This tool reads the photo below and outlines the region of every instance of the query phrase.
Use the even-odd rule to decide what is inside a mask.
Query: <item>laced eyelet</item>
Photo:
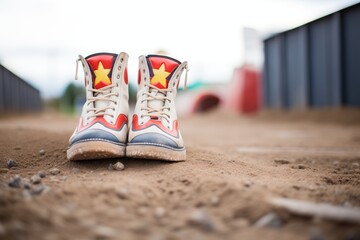
[[[121,66],[119,66],[118,68],[119,72],[121,70]]]
[[[120,75],[118,73],[117,78],[118,79],[120,79]]]
[[[145,73],[145,69],[143,69],[143,73]]]
[[[123,62],[123,58],[122,59],[121,57],[120,62]]]

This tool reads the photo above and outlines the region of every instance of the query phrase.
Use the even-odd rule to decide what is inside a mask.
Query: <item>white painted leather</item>
[[[109,109],[106,110],[107,113],[114,115],[114,117],[107,115],[104,116],[104,118],[108,123],[113,124],[117,121],[116,120],[120,114],[124,114],[127,118],[129,113],[128,94],[128,84],[125,83],[124,78],[124,72],[127,67],[128,59],[128,53],[121,52],[117,57],[114,64],[112,72],[112,83],[117,84],[117,86],[113,87],[112,91],[119,94],[118,96],[112,96],[111,98],[116,101],[116,104],[108,102],[113,106],[115,110]],[[90,68],[88,64],[83,56],[79,55],[79,58],[83,66],[86,84],[86,96],[87,100],[84,105],[82,109],[81,117],[85,126],[89,124],[95,117],[88,118],[88,113],[87,109],[94,107],[93,103],[89,104],[88,99],[93,96],[93,92],[91,90],[93,87],[93,83]],[[120,142],[127,143],[128,127],[127,123],[120,131],[116,131],[105,127],[100,123],[96,123],[87,129],[98,129],[106,131],[111,133],[117,137]],[[69,141],[75,136],[77,132],[77,127],[74,132]]]
[[[139,56],[139,67],[141,74],[141,78],[140,83],[138,86],[137,101],[135,107],[134,113],[139,117],[139,124],[145,123],[151,118],[148,116],[141,116],[147,113],[145,111],[141,111],[141,108],[145,108],[148,102],[143,101],[147,96],[143,94],[149,91],[150,78],[149,69],[145,56]],[[171,99],[171,101],[166,100],[165,105],[170,107],[170,111],[166,110],[170,114],[169,122],[164,119],[161,119],[162,124],[166,127],[172,130],[174,120],[177,120],[177,115],[174,102],[176,97],[177,91],[177,87],[182,73],[185,69],[187,65],[187,62],[182,62],[177,68],[173,74],[168,84],[168,88],[172,90],[167,93],[167,97]],[[135,137],[142,134],[147,133],[157,133],[165,135],[171,139],[176,142],[179,147],[184,147],[184,142],[181,134],[179,129],[179,136],[177,138],[165,133],[156,126],[152,126],[143,130],[135,131],[131,128],[129,130],[129,142]],[[147,83],[147,85],[144,84]]]

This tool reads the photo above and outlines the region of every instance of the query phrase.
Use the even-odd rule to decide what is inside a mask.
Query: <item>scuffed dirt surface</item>
[[[220,111],[180,120],[180,126],[188,149],[188,161],[178,163],[133,159],[115,159],[69,162],[66,158],[67,141],[77,123],[77,119],[51,114],[41,114],[37,116],[7,117],[0,118],[0,239],[7,239],[360,239],[360,224],[296,216],[284,210],[273,207],[268,200],[274,197],[283,197],[356,208],[360,208],[360,114],[358,110],[339,110],[330,112],[264,113],[257,116],[245,117]],[[266,227],[256,227],[257,220],[270,213],[278,217]],[[124,171],[108,170],[109,165],[120,161],[126,166]],[[46,176],[37,184],[31,183],[31,178],[41,170]],[[19,188],[7,186],[17,174],[23,182]],[[9,169],[6,162],[11,158],[18,164]],[[55,173],[54,168],[60,169],[60,173]]]

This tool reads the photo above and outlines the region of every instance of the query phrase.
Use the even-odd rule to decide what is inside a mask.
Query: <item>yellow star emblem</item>
[[[166,76],[167,78],[170,74],[170,73],[165,71],[165,64],[163,63],[160,67],[159,69],[153,69],[154,75],[151,80],[151,84],[154,85],[158,85],[158,83],[164,87],[165,88],[167,87],[167,83]]]
[[[99,61],[98,68],[98,69],[94,71],[95,76],[94,86],[96,86],[102,82],[102,86],[106,86],[111,84],[111,81],[108,75],[111,69],[104,69],[103,65],[101,61]]]

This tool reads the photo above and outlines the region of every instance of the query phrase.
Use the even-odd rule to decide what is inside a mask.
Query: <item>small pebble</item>
[[[260,218],[259,220],[255,222],[254,226],[257,227],[261,228],[265,227],[272,228],[278,228],[282,227],[283,223],[279,216],[275,213],[271,213],[273,212],[269,213]]]
[[[14,188],[20,188],[21,186],[21,177],[18,175],[15,176],[8,182],[8,186]]]
[[[352,163],[352,166],[357,168],[358,166],[359,168],[360,164],[356,162]]]
[[[278,159],[274,160],[275,163],[280,164],[289,164],[290,162],[291,161],[281,159]]]
[[[124,163],[118,162],[113,165],[112,166],[113,169],[119,171],[126,169],[124,168],[126,167],[122,164]]]
[[[156,207],[155,210],[155,217],[160,218],[164,217],[166,213],[166,210],[164,208],[160,207]]]
[[[215,226],[213,222],[207,214],[201,209],[197,209],[192,212],[188,221],[189,224],[193,224],[208,232],[212,232],[215,231]]]
[[[27,189],[31,189],[32,186],[30,180],[26,178],[23,178],[21,182],[22,188]]]
[[[35,176],[34,174],[31,178],[31,182],[34,184],[38,184],[41,183],[41,178],[37,173]]]
[[[112,228],[105,226],[96,226],[93,230],[95,234],[98,238],[114,238],[116,235],[116,231]]]
[[[316,190],[316,187],[311,185],[309,187],[308,185],[308,190],[312,191]]]
[[[333,178],[329,177],[325,177],[323,178],[326,183],[332,185],[336,183],[336,182]]]
[[[7,162],[7,167],[10,169],[13,167],[17,166],[17,162],[12,159],[9,159]]]
[[[75,173],[79,173],[80,171],[80,169],[78,168],[72,168],[72,172]]]
[[[43,149],[42,148],[39,152],[40,157],[41,156],[45,155],[45,150]]]
[[[63,181],[67,180],[67,176],[60,176],[59,179]]]
[[[122,188],[115,189],[117,190],[115,191],[117,196],[122,199],[127,199],[129,195],[129,192],[127,188],[122,187]]]
[[[58,168],[54,168],[49,171],[52,175],[56,175],[60,173],[60,170]]]
[[[9,169],[7,168],[0,168],[0,174],[9,172]]]
[[[290,168],[297,169],[306,169],[306,167],[304,165],[300,164],[299,165],[293,166]]]
[[[211,205],[216,206],[218,206],[220,202],[220,198],[217,196],[212,196],[210,199],[210,201]]]
[[[32,187],[31,192],[30,190],[31,195],[40,195],[40,194],[48,192],[50,189],[51,188],[45,185],[36,185]]]
[[[249,181],[246,181],[242,184],[246,187],[249,187],[253,184]]]
[[[41,171],[40,171],[36,174],[41,178],[45,178],[46,176],[45,172]]]
[[[298,169],[305,169],[306,167],[305,166],[300,164],[299,166],[298,164]]]

